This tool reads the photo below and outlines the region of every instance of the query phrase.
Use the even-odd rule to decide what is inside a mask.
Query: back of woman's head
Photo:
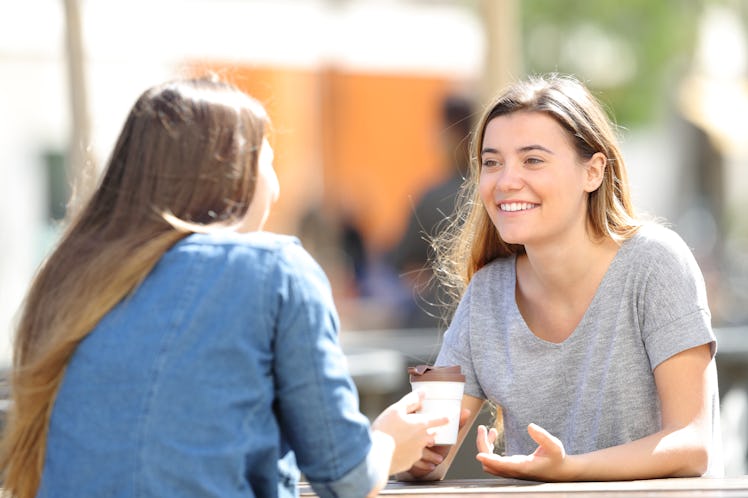
[[[267,119],[263,107],[255,100],[228,84],[208,79],[195,79],[170,82],[150,89],[143,93],[131,110],[114,149],[100,185],[81,220],[84,224],[92,222],[98,231],[104,227],[122,232],[164,222],[164,213],[195,226],[236,224],[244,216],[251,201],[256,181],[259,150],[266,132]]]
[[[149,89],[138,99],[127,119],[96,192],[71,222],[60,242],[37,274],[26,298],[15,337],[11,408],[0,448],[0,471],[5,489],[16,498],[35,496],[43,467],[49,418],[66,366],[78,344],[115,305],[135,289],[170,247],[191,232],[240,224],[253,197],[257,177],[259,152],[266,132],[267,117],[261,105],[232,86],[210,79],[176,81]]]

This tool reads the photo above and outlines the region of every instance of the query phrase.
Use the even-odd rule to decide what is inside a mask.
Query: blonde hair
[[[79,214],[72,220],[57,247],[41,267],[27,295],[15,336],[12,380],[12,404],[0,447],[0,463],[5,491],[18,498],[32,497],[36,494],[44,464],[47,432],[54,401],[67,365],[78,344],[118,302],[134,290],[171,246],[189,233],[240,224],[250,205],[256,184],[259,150],[266,132],[267,117],[261,104],[232,86],[209,78],[171,82],[147,90],[135,103],[125,123],[98,188]]]
[[[449,226],[432,241],[435,255],[433,262],[434,274],[449,297],[447,318],[461,297],[468,283],[476,272],[494,259],[524,252],[524,246],[504,242],[487,214],[478,194],[478,184],[480,176],[480,157],[486,126],[494,118],[516,112],[539,112],[550,116],[567,131],[580,158],[587,159],[599,151],[607,160],[602,185],[588,196],[588,224],[594,237],[608,237],[619,242],[632,237],[641,224],[636,215],[630,197],[627,173],[612,123],[601,104],[582,83],[570,76],[551,74],[544,76],[536,76],[512,85],[503,91],[486,107],[477,125],[472,139],[470,172],[459,193],[457,214]]]

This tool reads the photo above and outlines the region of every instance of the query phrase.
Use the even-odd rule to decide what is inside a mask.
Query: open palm
[[[477,435],[476,444],[479,452],[475,459],[481,462],[484,471],[496,476],[546,481],[563,480],[562,473],[566,457],[565,450],[560,440],[536,424],[529,424],[528,433],[538,445],[537,449],[530,455],[521,455],[501,456],[493,453],[494,444],[498,435],[496,429],[487,430],[485,426],[479,426]]]

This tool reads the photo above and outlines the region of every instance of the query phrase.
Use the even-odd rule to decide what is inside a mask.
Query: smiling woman
[[[590,480],[618,480],[722,474],[717,383],[714,356],[716,348],[703,278],[691,252],[677,234],[662,226],[637,218],[630,199],[625,167],[611,123],[597,100],[573,77],[551,75],[518,82],[504,91],[487,108],[474,133],[472,173],[463,186],[461,217],[436,242],[435,273],[455,292],[456,308],[436,365],[460,365],[466,376],[463,419],[457,446],[425,449],[422,459],[400,477],[404,479],[442,479],[485,400],[496,404],[503,418],[505,456],[492,453],[500,433],[479,425],[476,436],[477,457],[486,472],[500,476],[553,481]]]
[[[524,245],[541,237],[552,238],[564,237],[570,239],[581,236],[586,229],[586,194],[596,190],[602,181],[606,159],[601,153],[594,154],[589,160],[580,161],[564,129],[550,115],[534,112],[517,112],[492,119],[486,126],[481,154],[481,168],[479,182],[479,192],[487,213],[503,240],[509,243]]]

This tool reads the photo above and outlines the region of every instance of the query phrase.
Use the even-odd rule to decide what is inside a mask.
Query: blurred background
[[[465,135],[483,105],[508,82],[529,74],[555,71],[577,75],[608,107],[618,123],[635,200],[639,210],[667,220],[693,249],[706,278],[714,325],[720,335],[719,363],[728,474],[746,474],[748,315],[748,157],[748,0],[565,0],[134,0],[119,3],[91,0],[28,0],[0,5],[0,368],[10,365],[11,337],[16,313],[36,268],[56,241],[73,191],[84,196],[94,184],[130,107],[145,88],[172,77],[215,73],[263,101],[270,113],[281,194],[267,229],[298,235],[329,275],[341,317],[341,338],[362,397],[362,407],[370,416],[408,389],[405,366],[433,361],[444,329],[438,294],[428,283],[426,234],[433,234],[452,209],[453,194],[463,168]]]

